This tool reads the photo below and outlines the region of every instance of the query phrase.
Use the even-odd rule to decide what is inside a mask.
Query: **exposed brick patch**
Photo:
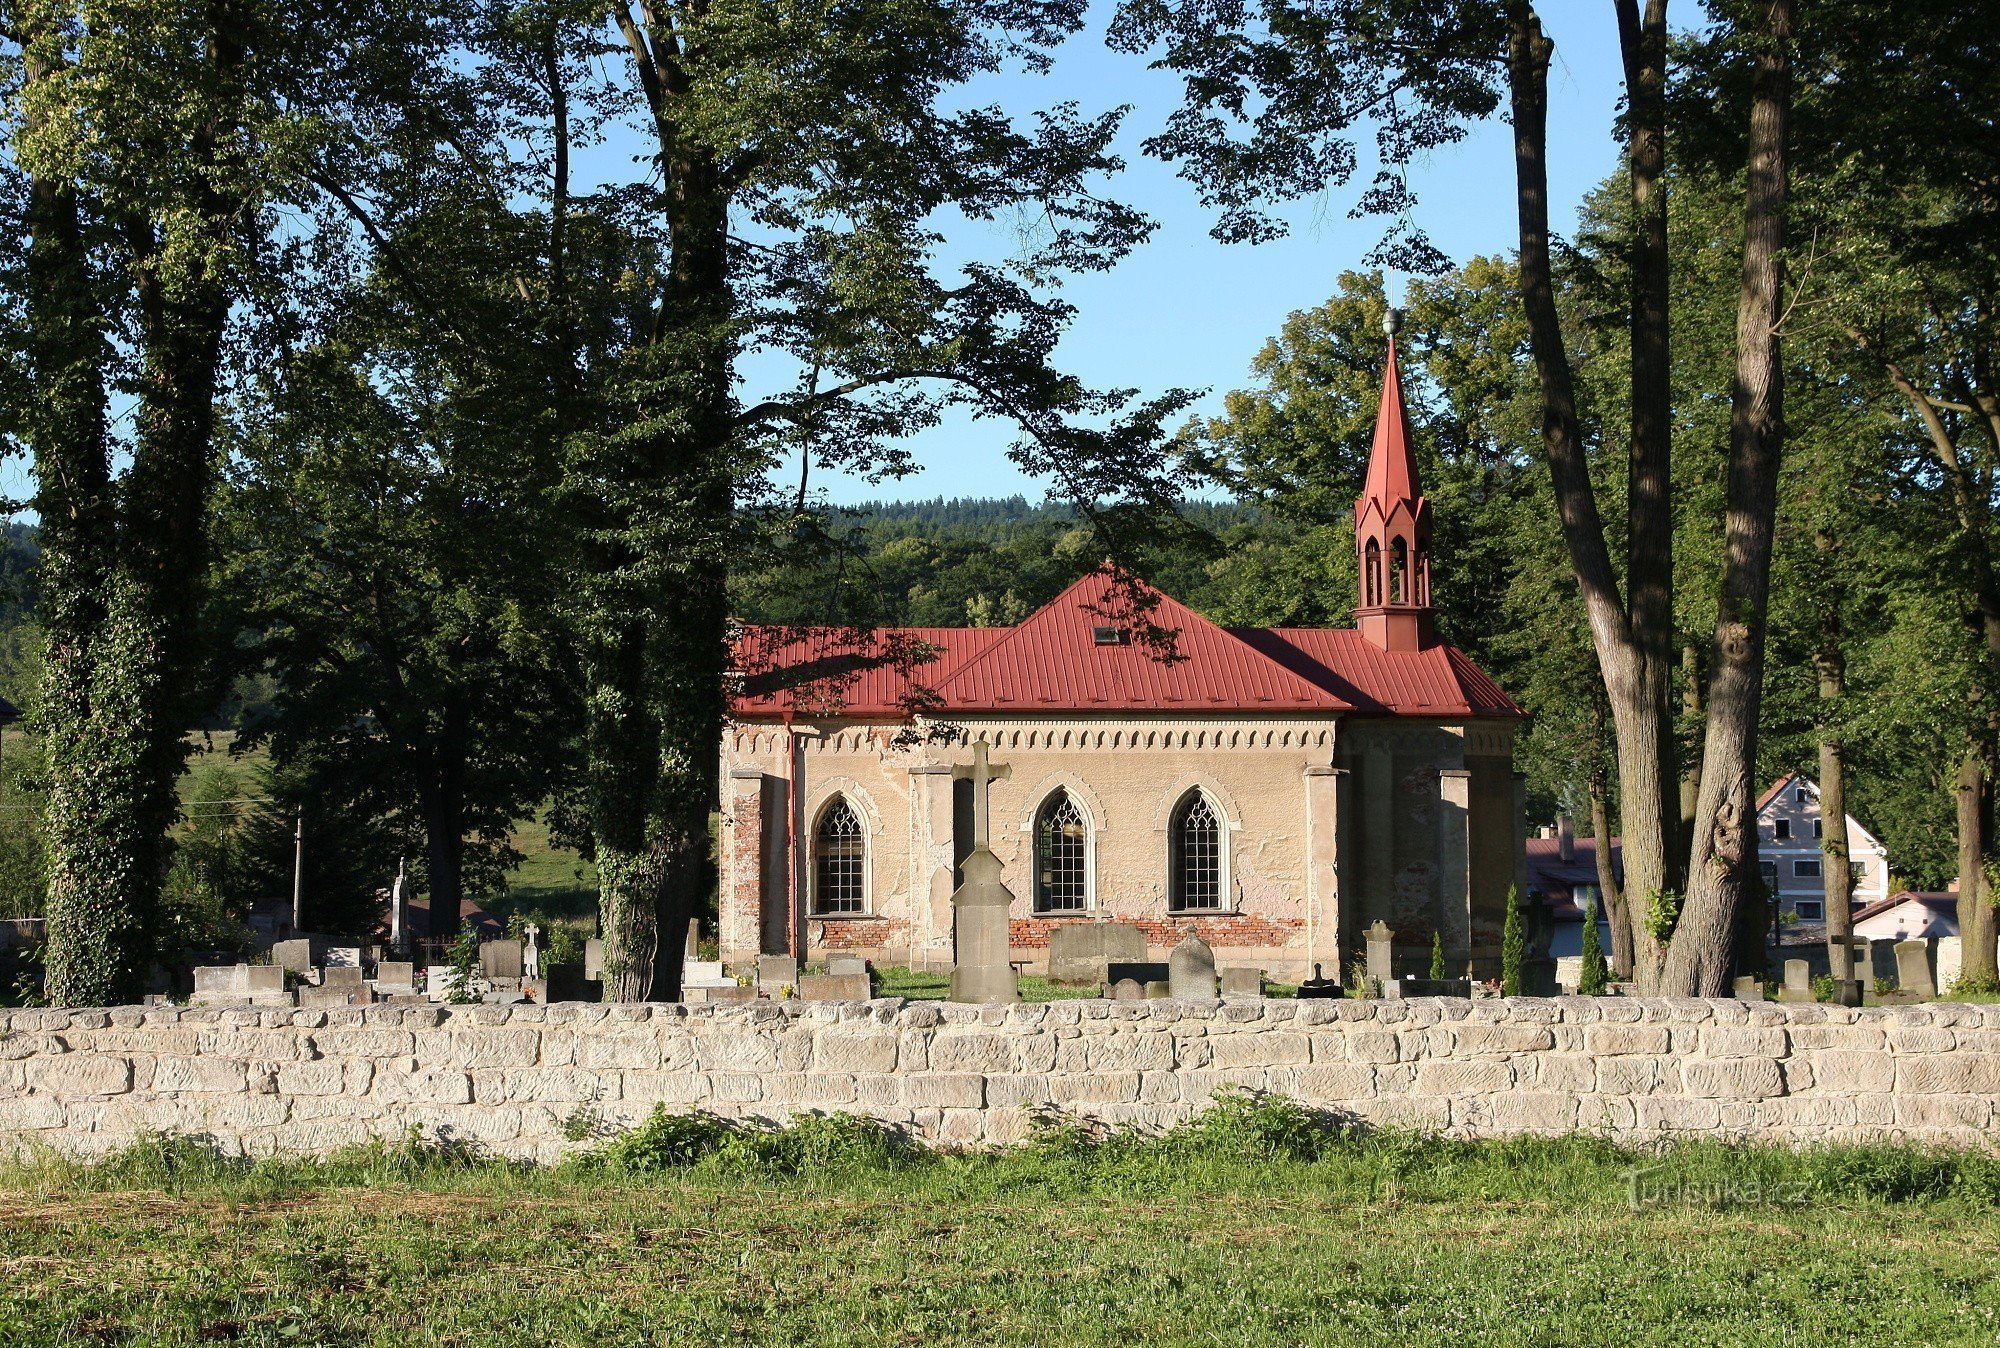
[[[1141,928],[1149,946],[1168,947],[1178,944],[1190,931],[1213,947],[1267,948],[1287,946],[1304,933],[1304,919],[1277,918],[1246,914],[1221,914],[1209,916],[1177,916],[1119,921]],[[1016,919],[1010,923],[1010,944],[1017,949],[1046,950],[1054,928],[1085,923],[1091,918],[1036,918]]]

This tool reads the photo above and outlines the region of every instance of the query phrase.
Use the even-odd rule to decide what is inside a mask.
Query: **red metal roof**
[[[1170,597],[1102,568],[1081,579],[1017,627],[880,629],[746,628],[736,650],[743,681],[732,708],[738,718],[766,718],[790,712],[869,719],[903,719],[918,711],[1302,711],[1424,717],[1521,717],[1524,711],[1462,653],[1446,645],[1401,654],[1380,650],[1355,629],[1223,629]],[[1134,604],[1135,594],[1150,600],[1150,608]]]
[[[1420,651],[1396,652],[1381,650],[1356,629],[1277,628],[1273,629],[1233,629],[1235,634],[1276,661],[1334,693],[1358,713],[1367,715],[1523,717],[1526,713],[1494,681],[1454,647],[1439,644]]]
[[[1376,504],[1386,519],[1400,502],[1414,502],[1422,496],[1418,472],[1410,446],[1411,438],[1398,367],[1396,345],[1391,339],[1363,495],[1356,508],[1357,518],[1368,503]]]
[[[937,686],[948,707],[964,710],[1030,709],[1107,710],[1217,709],[1346,710],[1346,704],[1327,690],[1293,673],[1176,600],[1133,580],[1121,584],[1112,572],[1101,569],[1083,577],[978,656],[959,667]],[[1145,638],[1150,629],[1166,643],[1156,646]],[[1100,642],[1100,629],[1115,639]]]

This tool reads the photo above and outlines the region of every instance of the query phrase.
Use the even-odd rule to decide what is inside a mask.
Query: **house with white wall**
[[[1825,917],[1822,841],[1824,829],[1818,785],[1804,774],[1794,773],[1778,779],[1757,801],[1760,869],[1780,912],[1793,914],[1802,922],[1821,922]],[[1879,902],[1889,896],[1889,866],[1886,850],[1878,839],[1850,814],[1846,818],[1853,878],[1852,903],[1857,909]]]

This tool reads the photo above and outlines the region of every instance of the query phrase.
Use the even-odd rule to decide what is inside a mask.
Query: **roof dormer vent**
[[[1116,646],[1124,644],[1124,635],[1120,627],[1109,625],[1098,625],[1091,628],[1094,644],[1100,646]]]

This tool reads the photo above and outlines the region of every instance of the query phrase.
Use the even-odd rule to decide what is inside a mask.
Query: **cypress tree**
[[[1502,995],[1507,996],[1519,996],[1521,991],[1521,969],[1525,954],[1525,935],[1520,909],[1518,887],[1510,887],[1507,897],[1502,953]]]
[[[1434,981],[1442,981],[1447,977],[1445,961],[1440,932],[1434,932],[1429,973],[1429,978]]]
[[[1585,904],[1582,938],[1581,967],[1578,990],[1582,996],[1604,996],[1608,979],[1608,972],[1598,927],[1595,901]]]

